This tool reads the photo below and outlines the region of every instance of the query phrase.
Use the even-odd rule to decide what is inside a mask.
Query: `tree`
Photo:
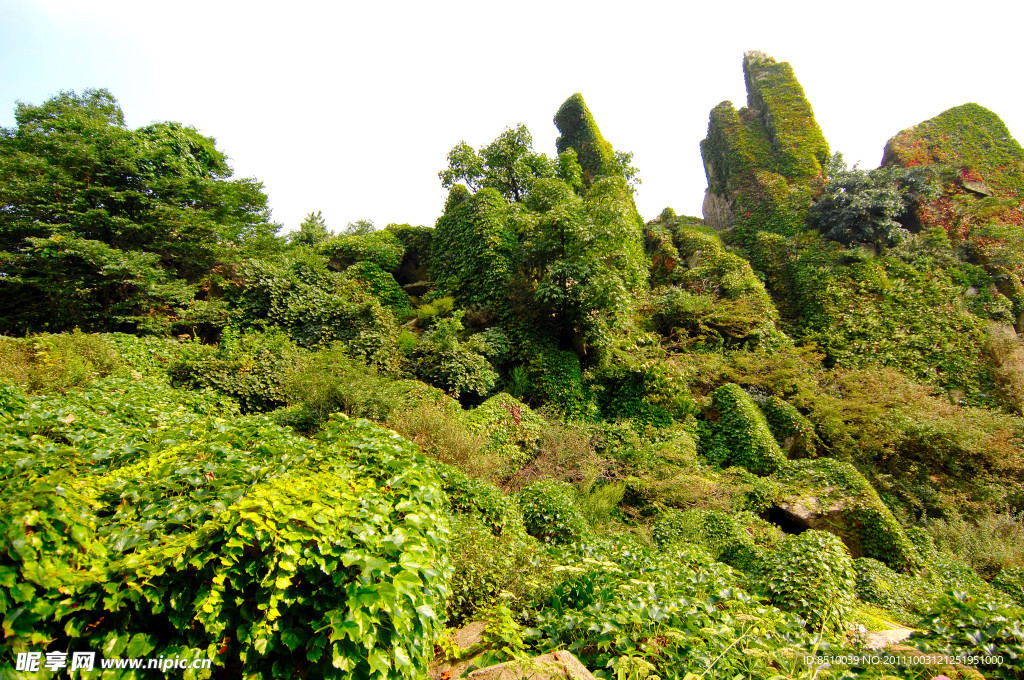
[[[884,167],[865,172],[855,167],[848,170],[840,153],[836,153],[829,163],[824,193],[808,210],[808,221],[828,239],[848,245],[856,243],[867,243],[882,247],[889,246],[906,238],[908,233],[899,220],[909,213],[928,191],[927,175],[917,168]]]
[[[513,128],[508,128],[491,143],[475,152],[464,140],[448,153],[449,168],[438,173],[443,185],[447,189],[460,182],[465,184],[472,192],[484,188],[494,188],[507,200],[517,202],[523,199],[536,179],[555,176],[558,168],[545,154],[534,152],[532,148],[532,136],[525,125],[520,124]]]
[[[269,222],[269,211],[261,183],[251,179],[230,180],[231,169],[212,139],[176,122],[157,123],[132,131],[125,126],[123,112],[107,90],[87,90],[80,95],[66,91],[38,106],[20,103],[15,110],[16,127],[0,130],[0,320],[0,332],[22,333],[33,330],[152,328],[173,320],[194,298],[195,283],[218,263],[275,246],[276,225]]]
[[[372,220],[368,219],[362,219],[347,223],[340,233],[344,236],[359,235],[364,235],[369,234],[377,230],[377,229]]]
[[[300,224],[298,230],[289,235],[288,239],[290,243],[300,245],[315,246],[326,241],[330,238],[331,234],[322,215],[321,211],[317,211],[316,213],[310,212],[303,220]]]

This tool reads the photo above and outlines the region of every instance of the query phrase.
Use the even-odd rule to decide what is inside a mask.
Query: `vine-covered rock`
[[[872,557],[895,569],[906,569],[917,564],[918,560],[915,549],[898,522],[866,479],[851,464],[823,458],[824,459],[789,461],[771,477],[777,484],[778,494],[774,502],[787,516],[803,527],[829,531],[840,537],[855,557]]]
[[[745,468],[756,474],[765,475],[775,471],[786,461],[785,455],[774,438],[765,417],[751,397],[739,385],[727,384],[713,392],[711,406],[705,415],[709,423],[710,436],[701,440],[702,452],[713,462],[722,466],[735,465]]]
[[[708,181],[704,218],[716,231],[733,227],[745,237],[761,231],[792,235],[801,227],[806,211],[822,178],[822,167],[829,158],[828,146],[814,118],[812,109],[789,64],[777,61],[759,52],[746,52],[743,64],[748,97],[747,107],[737,111],[730,102],[723,102],[712,110],[706,139],[700,143]]]

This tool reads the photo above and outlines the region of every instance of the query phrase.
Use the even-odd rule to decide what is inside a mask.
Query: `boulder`
[[[906,569],[916,565],[918,560],[915,549],[898,522],[866,479],[852,465],[830,459],[806,459],[787,462],[769,479],[777,484],[773,508],[767,517],[792,532],[813,529],[827,531],[841,538],[854,558],[872,557],[897,570]]]
[[[557,651],[527,660],[506,662],[471,672],[468,677],[472,680],[586,680],[597,680],[590,672],[574,655],[567,651]]]

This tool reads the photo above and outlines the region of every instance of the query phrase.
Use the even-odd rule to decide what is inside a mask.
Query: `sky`
[[[262,180],[275,220],[291,231],[308,212],[320,210],[332,230],[361,219],[433,226],[446,198],[437,176],[450,149],[461,140],[479,148],[519,122],[529,126],[537,150],[555,154],[554,112],[569,95],[581,91],[605,138],[620,150],[632,151],[642,182],[635,197],[642,216],[650,220],[668,205],[681,214],[700,215],[706,180],[699,151],[712,107],[724,100],[745,104],[741,56],[757,49],[793,66],[831,148],[865,169],[878,166],[887,138],[953,106],[974,101],[997,113],[1019,141],[1024,133],[1024,93],[1020,86],[1019,34],[1024,6],[1003,2],[902,1],[842,3],[720,1],[706,3],[521,1],[348,2],[177,0],[0,0],[0,126],[12,126],[16,101],[38,104],[61,91],[105,87],[117,98],[131,128],[169,119],[191,125],[217,140],[238,176]]]

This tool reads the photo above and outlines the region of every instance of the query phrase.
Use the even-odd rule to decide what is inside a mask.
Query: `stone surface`
[[[734,216],[729,201],[724,195],[713,193],[709,187],[705,192],[705,195],[702,207],[703,215],[706,224],[718,232],[727,229],[733,225],[734,221]]]
[[[567,651],[556,651],[525,661],[512,661],[474,671],[467,676],[472,680],[585,680],[597,680],[576,657]]]
[[[876,650],[880,650],[888,648],[889,646],[903,641],[910,637],[913,632],[911,629],[899,628],[868,633],[864,645],[865,649]]]

